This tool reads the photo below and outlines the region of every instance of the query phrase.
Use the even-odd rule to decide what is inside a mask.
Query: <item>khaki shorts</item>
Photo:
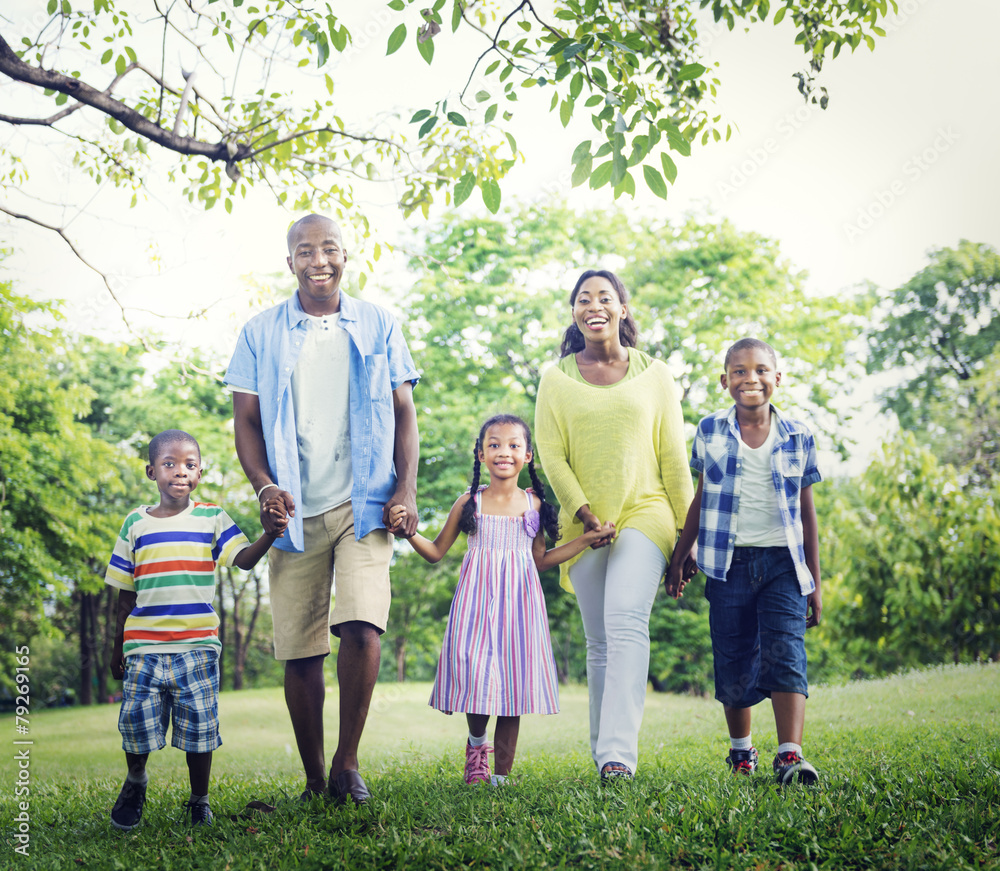
[[[275,658],[280,661],[330,654],[330,631],[339,637],[338,624],[362,620],[384,633],[391,602],[389,568],[393,551],[392,538],[387,529],[375,529],[358,542],[355,538],[351,503],[347,502],[320,515],[304,519],[304,553],[294,553],[271,548],[269,570]],[[332,613],[330,607],[332,591],[335,603]]]

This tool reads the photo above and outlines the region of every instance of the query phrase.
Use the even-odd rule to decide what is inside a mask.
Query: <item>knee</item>
[[[371,624],[360,621],[352,621],[338,625],[340,642],[342,647],[346,645],[358,651],[366,651],[374,649],[380,649],[380,632]]]
[[[301,679],[323,672],[323,662],[326,656],[318,655],[317,656],[287,660],[285,663],[285,674]]]

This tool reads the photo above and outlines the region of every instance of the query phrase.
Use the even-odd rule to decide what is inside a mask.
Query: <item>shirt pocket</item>
[[[726,478],[729,455],[728,445],[724,442],[708,442],[705,446],[705,459],[704,472],[705,478],[713,484],[718,485]]]
[[[797,451],[788,451],[782,450],[778,452],[777,463],[777,468],[781,475],[787,479],[802,479],[804,462],[802,455]]]
[[[386,402],[391,401],[392,390],[388,362],[388,356],[384,354],[365,355],[365,367],[369,384],[370,395],[373,402]]]

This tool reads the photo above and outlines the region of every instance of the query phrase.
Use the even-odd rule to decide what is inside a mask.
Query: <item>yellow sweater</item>
[[[646,369],[611,386],[597,386],[573,379],[557,366],[549,367],[541,377],[536,401],[535,444],[542,465],[561,507],[559,519],[564,540],[570,540],[584,532],[575,512],[586,503],[601,522],[614,521],[617,532],[633,527],[658,545],[668,560],[694,494],[688,465],[679,392],[665,364],[631,348],[630,357],[641,354]],[[567,571],[576,558],[561,565],[561,586],[572,592]]]

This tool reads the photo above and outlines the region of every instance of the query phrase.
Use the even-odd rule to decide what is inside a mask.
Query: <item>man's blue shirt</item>
[[[415,384],[419,377],[400,328],[390,313],[369,302],[353,299],[341,290],[339,326],[350,336],[350,418],[351,460],[354,474],[351,499],[357,540],[383,525],[382,510],[396,488],[396,476],[393,461],[395,442],[393,391],[408,380]],[[303,503],[291,379],[309,324],[296,293],[287,300],[253,317],[243,328],[224,379],[226,385],[255,392],[259,398],[268,463],[273,480],[294,497],[297,508]],[[287,551],[303,552],[303,531],[301,509],[290,521],[285,537],[276,540],[274,546]]]
[[[742,479],[742,447],[735,407],[702,418],[698,426],[692,450],[691,467],[703,476],[698,543],[698,566],[707,576],[717,581],[725,581],[732,559],[736,538]],[[800,490],[821,480],[813,436],[803,423],[783,416],[771,405],[771,410],[777,420],[777,432],[771,454],[771,472],[786,538],[794,561],[801,591],[805,595],[815,590],[815,582],[806,564],[800,506]]]

